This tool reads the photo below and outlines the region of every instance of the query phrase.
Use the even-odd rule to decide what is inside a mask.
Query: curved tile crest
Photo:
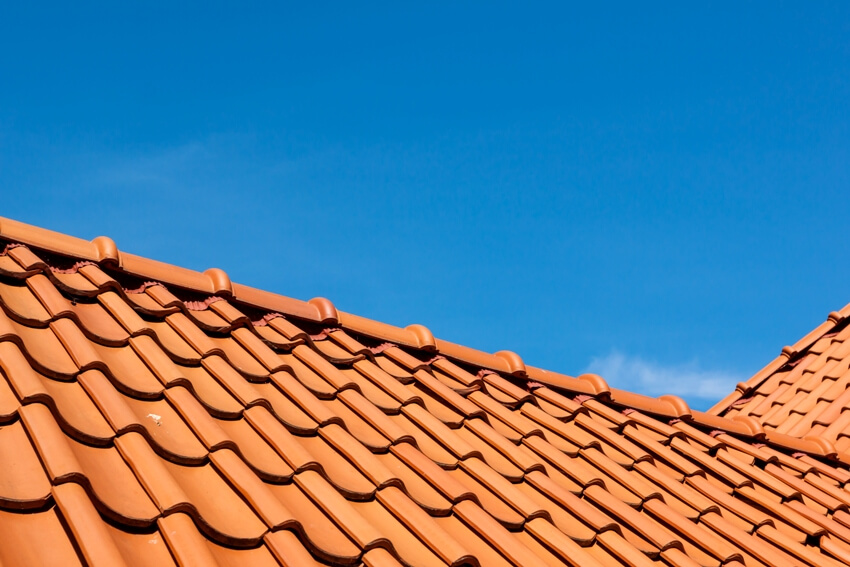
[[[595,395],[610,393],[610,388],[606,381],[599,375],[592,373],[584,373],[576,378],[588,383],[595,391]]]
[[[749,434],[754,438],[765,437],[765,432],[758,420],[751,416],[737,415],[730,420],[740,423],[747,428]]]
[[[212,293],[215,295],[219,295],[228,298],[233,298],[233,293],[232,284],[230,279],[226,272],[218,268],[209,268],[203,272],[209,279],[211,286]]]
[[[106,236],[98,236],[91,241],[95,248],[98,262],[102,264],[117,267],[121,267],[121,260],[120,253],[114,240]]]
[[[495,353],[495,356],[505,361],[507,365],[509,374],[518,377],[523,377],[527,376],[527,371],[524,363],[520,356],[512,351],[503,350]]]
[[[436,341],[434,336],[428,328],[420,324],[411,324],[406,327],[406,330],[412,333],[416,340],[418,347],[424,350],[431,351],[437,351]]]
[[[307,302],[316,308],[319,322],[325,325],[338,325],[339,317],[336,308],[330,300],[322,297],[317,297],[310,300]]]

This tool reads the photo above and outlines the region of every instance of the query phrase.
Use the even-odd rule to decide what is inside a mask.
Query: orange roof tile
[[[844,315],[838,314],[708,414],[694,411],[675,395],[652,398],[610,388],[599,375],[572,377],[528,366],[514,352],[485,353],[437,339],[421,324],[401,329],[337,311],[325,298],[303,302],[235,284],[219,269],[198,273],[126,254],[103,236],[88,242],[0,218],[0,565],[516,565],[841,565],[850,560],[850,472],[843,456],[850,442],[850,411],[844,412],[846,384]]]
[[[850,463],[850,368],[850,304],[839,312],[832,312],[825,322],[804,337],[793,346],[784,348],[778,357],[748,381],[738,385],[736,389],[712,408],[709,413],[731,419],[748,419],[760,425],[768,437],[774,440],[796,438],[802,443],[819,445],[822,453],[835,453],[842,462]]]

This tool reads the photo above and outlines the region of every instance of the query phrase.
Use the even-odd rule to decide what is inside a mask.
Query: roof
[[[793,436],[750,416],[697,412],[676,396],[647,397],[611,388],[596,375],[572,377],[527,366],[514,352],[485,353],[436,339],[420,324],[401,329],[340,312],[325,298],[304,302],[232,283],[222,270],[194,272],[120,252],[108,237],[85,241],[0,218],[0,565],[309,565],[313,564],[530,566],[537,565],[837,565],[850,563],[850,475],[845,454],[820,437]],[[780,371],[802,355],[790,352]]]
[[[830,443],[839,454],[850,452],[850,410],[850,376],[850,312],[849,306],[839,312],[830,313],[826,321],[793,346],[785,347],[777,358],[749,380],[738,385],[737,389],[711,409],[711,413],[732,418],[746,416],[759,422],[764,429],[802,438],[818,439]]]

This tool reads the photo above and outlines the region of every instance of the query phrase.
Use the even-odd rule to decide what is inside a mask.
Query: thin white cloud
[[[140,152],[127,155],[116,155],[101,162],[93,177],[97,184],[128,189],[141,187],[147,190],[168,188],[172,189],[176,186],[182,186],[200,173],[207,172],[218,163],[219,157],[207,143],[192,142],[179,146],[153,149],[147,152]]]
[[[652,361],[646,360],[639,356],[630,356],[613,350],[610,354],[592,359],[585,371],[600,375],[612,386],[648,395],[656,396],[664,394],[673,394],[686,398],[699,398],[705,400],[720,400],[732,391],[742,378],[730,372],[704,369],[695,361],[683,364],[665,365]]]

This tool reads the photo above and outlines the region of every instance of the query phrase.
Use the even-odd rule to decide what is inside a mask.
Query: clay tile
[[[554,525],[545,519],[537,518],[526,523],[525,530],[547,545],[548,549],[556,553],[567,564],[579,565],[583,567],[603,567],[600,563],[577,543]]]
[[[528,566],[545,565],[542,560],[524,545],[495,519],[472,501],[464,500],[455,505],[454,510],[457,516],[470,526],[481,536],[500,551],[503,555],[517,565]]]
[[[36,274],[27,279],[26,284],[32,292],[39,300],[51,316],[53,318],[64,316],[72,313],[72,308],[70,302],[64,297],[50,280],[42,274]]]
[[[47,407],[38,403],[22,406],[20,413],[26,429],[45,465],[45,469],[54,485],[72,480],[90,487],[93,494],[102,505],[102,511],[114,520],[118,519],[127,524],[141,526],[149,524],[156,515],[157,511],[136,478],[114,448],[93,448],[73,440],[66,436]]]
[[[50,327],[61,342],[76,364],[82,370],[97,366],[103,368],[106,366],[92,347],[92,343],[86,338],[74,322],[69,319],[58,319],[50,323]]]
[[[217,565],[206,539],[201,535],[191,518],[186,513],[174,513],[157,519],[157,524],[164,539],[179,565],[198,567],[202,565]]]
[[[74,534],[76,542],[89,565],[110,565],[121,566],[126,564],[118,549],[108,533],[107,524],[103,522],[88,497],[85,491],[80,485],[73,483],[68,483],[53,487],[53,492],[56,502],[65,520]]]
[[[364,567],[399,567],[402,565],[390,552],[383,548],[373,548],[363,555],[362,559]]]
[[[843,317],[839,312],[833,311],[831,312],[830,312],[827,318],[827,321],[838,324],[836,323],[840,322],[843,318]]]
[[[592,386],[596,395],[605,394],[610,392],[610,389],[606,381],[599,375],[591,373],[586,373],[577,377],[578,379],[586,382]]]
[[[291,530],[284,529],[277,531],[267,533],[264,537],[265,544],[282,565],[287,566],[313,566],[317,567],[320,565],[313,557],[306,548],[303,541]]]
[[[97,256],[98,263],[109,266],[117,267],[121,267],[121,260],[120,253],[115,242],[111,238],[104,236],[98,236],[91,241],[95,248]]]
[[[679,396],[667,394],[659,397],[659,399],[668,402],[674,409],[680,418],[689,418],[691,415],[691,411],[687,403]]]
[[[781,352],[781,356],[783,356],[790,359],[794,354],[796,354],[794,350],[791,346],[786,346],[782,348]]]
[[[837,455],[837,451],[834,445],[828,440],[820,436],[810,435],[803,438],[803,439],[811,442],[818,446],[822,452],[823,455],[829,457],[834,457]]]
[[[399,482],[389,470],[379,461],[377,457],[343,428],[335,424],[331,424],[319,430],[320,435],[339,453],[345,456],[363,474],[376,486],[380,487],[391,484],[399,484]]]
[[[743,424],[747,429],[750,435],[755,438],[762,438],[765,434],[764,430],[758,420],[751,416],[738,415],[731,418],[734,421]]]
[[[415,337],[417,346],[424,350],[431,351],[435,351],[437,350],[435,338],[428,328],[419,324],[412,324],[406,327],[406,330],[410,331]]]
[[[171,328],[203,358],[212,354],[222,354],[222,352],[207,334],[196,325],[182,312],[176,312],[166,316],[166,321]]]
[[[382,546],[388,543],[381,532],[373,526],[369,520],[358,513],[357,509],[345,499],[341,493],[337,490],[317,472],[308,470],[300,473],[294,477],[295,482],[301,490],[305,493],[324,510],[326,514],[331,516],[343,531],[362,548],[368,548]]]
[[[0,458],[6,465],[0,473],[0,503],[4,507],[20,510],[39,508],[47,503],[50,495],[51,484],[47,477],[34,448],[19,420],[7,426],[0,427]]]
[[[210,268],[204,271],[204,273],[209,279],[212,293],[227,298],[233,297],[232,283],[226,272],[218,268]]]
[[[0,510],[0,532],[3,542],[0,553],[4,565],[40,565],[47,566],[58,565],[70,567],[83,567],[82,558],[73,543],[73,535],[68,532],[67,524],[59,519],[59,511],[55,506],[45,510],[32,512],[25,515],[5,510]]]
[[[210,459],[214,466],[245,499],[252,508],[269,527],[291,526],[295,521],[294,516],[274,495],[267,487],[236,454],[226,448],[211,453]]]
[[[8,255],[18,262],[19,265],[26,270],[38,270],[47,268],[47,264],[42,260],[27,247],[25,246],[17,246],[12,248],[8,248]]]
[[[315,307],[318,321],[325,325],[337,326],[339,321],[339,316],[335,307],[331,301],[325,298],[317,297],[310,300],[308,303]]]
[[[176,386],[165,390],[165,397],[172,403],[183,419],[208,449],[213,450],[219,447],[233,444],[228,436],[191,393],[182,386]],[[191,446],[196,444],[196,440],[186,431],[183,446]]]
[[[503,350],[495,353],[496,357],[500,358],[506,362],[508,367],[508,372],[512,375],[518,377],[525,377],[527,373],[525,365],[520,356],[511,351]]]
[[[740,394],[744,396],[749,394],[749,393],[752,388],[753,387],[745,382],[738,382],[737,386],[736,384],[736,390],[741,393]]]
[[[421,508],[402,491],[394,487],[389,487],[377,493],[378,500],[418,536],[449,565],[455,565],[471,559],[471,555],[462,544],[453,539],[451,535],[445,531]]]

